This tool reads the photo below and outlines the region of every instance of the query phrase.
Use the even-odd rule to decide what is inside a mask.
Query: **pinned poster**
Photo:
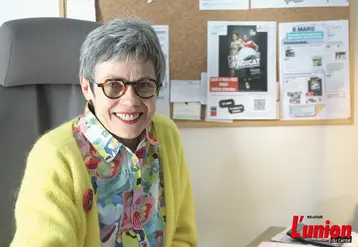
[[[83,20],[96,22],[96,16],[95,1],[93,0],[66,0],[66,17],[69,18]]]
[[[345,6],[349,6],[349,0],[251,0],[251,8],[282,8],[303,7],[328,7]]]
[[[164,82],[163,80],[163,85],[160,90],[157,100],[156,107],[157,105],[156,112],[165,116],[170,117],[170,85],[169,80],[170,76],[169,74],[170,70],[169,65],[169,29],[168,25],[153,25],[153,27],[157,35],[163,52],[165,57],[166,68]]]
[[[201,81],[199,80],[171,80],[170,95],[170,101],[173,102],[200,102],[202,96],[201,89]]]
[[[167,25],[154,25],[151,27],[153,27],[156,33],[160,43],[162,51],[163,51],[165,59],[166,66],[165,77],[162,88],[164,88],[167,90],[169,90],[170,76],[169,57],[169,26]]]
[[[199,6],[200,10],[231,10],[248,9],[249,7],[249,0],[199,0]]]
[[[207,74],[206,72],[202,72],[201,74],[200,91],[200,100],[201,104],[206,105],[207,103],[208,83],[207,78]]]
[[[190,120],[200,120],[201,118],[201,106],[200,102],[177,102],[173,104],[173,119]]]
[[[12,20],[25,18],[44,17],[60,17],[60,6],[58,0],[40,0],[36,1],[36,5],[32,0],[5,0],[1,2],[0,15],[0,26],[5,22]]]
[[[214,21],[208,23],[208,55],[207,74],[208,80],[207,109],[206,116],[208,120],[222,119],[276,119],[276,81],[276,22],[234,22]]]
[[[279,35],[280,45],[279,49],[280,67],[280,74],[281,88],[280,93],[282,108],[282,114],[281,118],[285,120],[309,120],[348,119],[350,116],[350,74],[349,33],[349,25],[347,20],[341,20],[337,21],[327,21],[292,23],[280,23]]]

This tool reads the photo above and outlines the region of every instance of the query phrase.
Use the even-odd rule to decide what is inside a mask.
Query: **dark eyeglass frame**
[[[122,79],[107,79],[102,83],[97,83],[91,78],[89,78],[90,83],[94,83],[95,84],[99,87],[101,87],[103,92],[105,96],[111,99],[118,99],[124,95],[127,91],[128,90],[128,86],[132,85],[137,96],[143,99],[148,99],[152,98],[155,94],[158,94],[159,90],[159,89],[162,85],[163,84],[156,81],[157,80],[151,78],[147,78],[141,79],[137,81],[126,81]],[[143,97],[138,94],[136,87],[140,82],[143,82],[143,80],[147,80],[155,83],[156,87],[157,87],[153,95],[147,97]],[[106,85],[111,82],[118,82],[123,83],[124,87],[123,93],[116,97],[111,97],[106,94],[105,89]]]

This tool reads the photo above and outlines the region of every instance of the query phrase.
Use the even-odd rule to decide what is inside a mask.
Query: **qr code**
[[[266,109],[266,100],[264,99],[254,99],[254,111],[265,111]]]

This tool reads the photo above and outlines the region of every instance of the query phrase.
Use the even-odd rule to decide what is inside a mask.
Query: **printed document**
[[[165,88],[169,87],[169,82],[170,82],[169,78],[170,78],[169,74],[170,70],[169,65],[169,26],[167,25],[153,25],[154,30],[155,30],[157,35],[163,52],[165,57],[166,68],[165,75],[166,75],[164,81],[162,82],[163,84],[164,89]]]
[[[187,102],[183,103],[181,102],[177,102],[173,104],[173,119],[190,120],[200,120],[201,118],[201,106],[200,102]]]
[[[282,117],[285,120],[328,119],[346,119],[350,117],[350,75],[349,60],[350,56],[349,51],[349,28],[347,19],[337,21],[306,22],[300,23],[280,23],[279,30],[279,55],[281,91]]]
[[[167,117],[170,117],[170,101],[169,88],[161,88],[160,92],[156,101],[156,113],[163,115]]]
[[[60,15],[59,4],[59,0],[38,0],[35,5],[33,0],[6,0],[1,1],[0,14],[0,27],[4,22],[12,20],[24,18],[41,17],[59,17]]]
[[[270,242],[269,242],[263,241],[265,242],[261,242],[257,247],[296,247],[311,246],[311,245],[294,244],[286,243]]]
[[[84,20],[96,22],[96,19],[95,0],[67,0],[66,3],[66,17],[68,18]]]
[[[302,7],[324,7],[343,6],[349,6],[349,0],[251,0],[251,8],[281,8]]]
[[[200,100],[201,104],[206,105],[207,103],[207,92],[208,94],[207,87],[208,86],[207,79],[207,74],[206,72],[202,72],[201,75],[201,81],[200,88],[201,98]]]
[[[170,95],[170,101],[173,102],[200,102],[202,96],[201,93],[201,81],[199,80],[171,80]]]
[[[249,7],[249,0],[199,0],[199,6],[200,10],[229,10],[248,9]]]
[[[157,100],[157,107],[156,112],[165,116],[170,117],[170,93],[169,88],[170,90],[169,80],[170,76],[169,74],[170,70],[169,65],[169,27],[166,25],[153,25],[153,27],[159,39],[160,44],[165,57],[166,69],[164,81],[162,83],[163,85],[160,90]]]
[[[208,85],[207,92],[207,101],[206,114],[207,120],[213,120],[218,119],[222,120],[247,119],[276,119],[276,22],[230,22],[221,21],[217,22],[208,22],[208,48],[207,81]]]

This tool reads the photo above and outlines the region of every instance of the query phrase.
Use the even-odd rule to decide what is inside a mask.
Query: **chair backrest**
[[[28,19],[21,19],[5,22],[0,28],[0,165],[1,169],[0,176],[0,192],[2,199],[0,206],[1,217],[0,224],[0,246],[8,246],[12,238],[14,229],[13,212],[16,196],[16,192],[20,185],[28,152],[38,138],[46,132],[71,119],[84,110],[85,101],[80,89],[78,75],[78,70],[80,47],[88,33],[100,25],[94,22],[60,18],[30,18]]]

